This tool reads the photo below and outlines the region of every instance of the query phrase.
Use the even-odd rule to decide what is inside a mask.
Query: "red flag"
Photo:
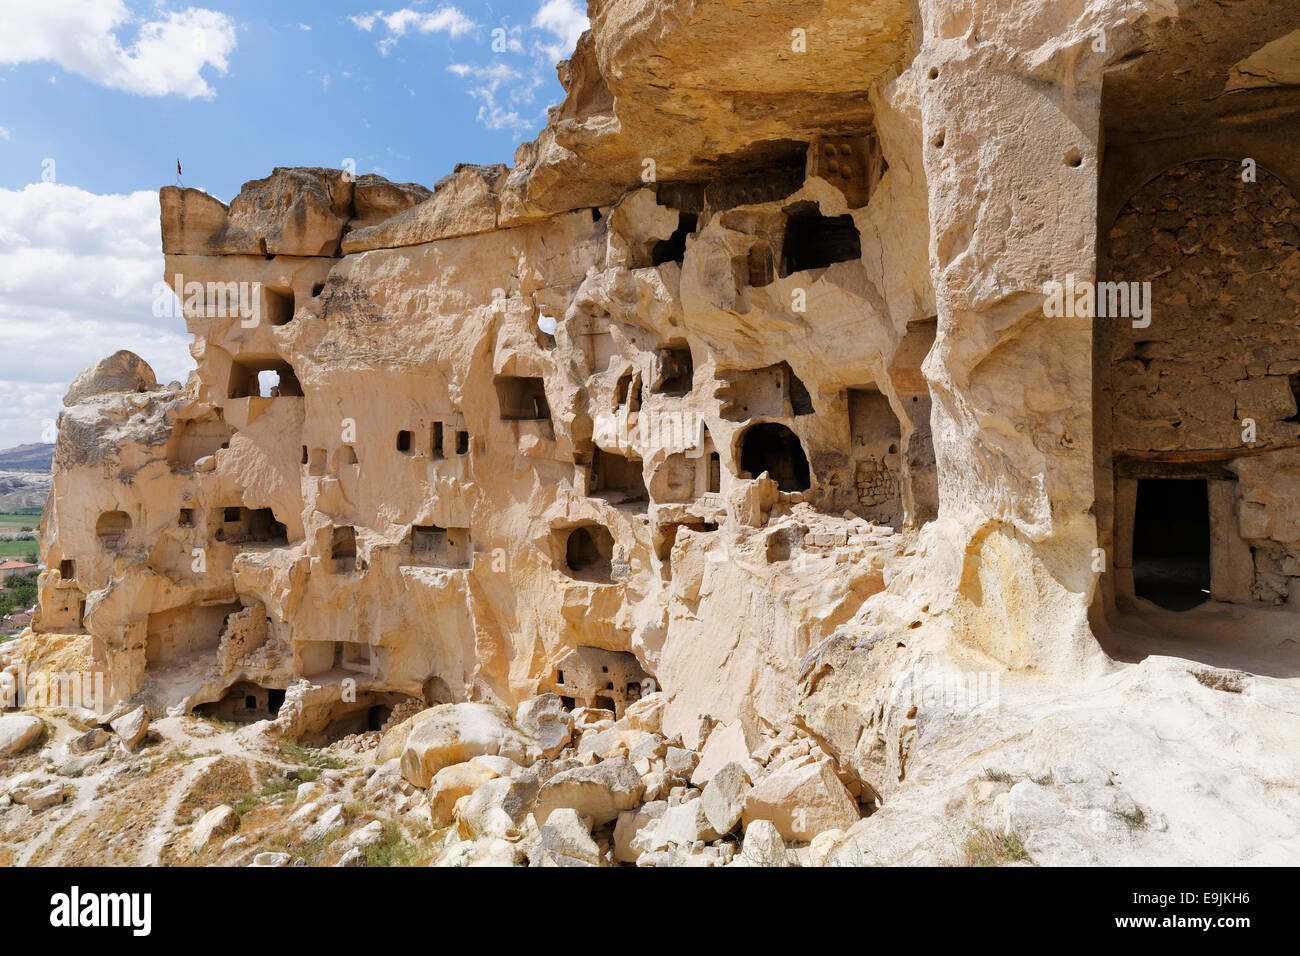
[[[177,163],[177,174],[179,177],[182,173],[181,172],[181,164],[178,158]]]

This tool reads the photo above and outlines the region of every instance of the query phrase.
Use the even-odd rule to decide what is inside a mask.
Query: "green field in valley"
[[[22,514],[0,513],[0,532],[18,532],[25,528],[35,531],[39,529],[41,514]]]
[[[11,533],[21,532],[25,529],[38,532],[41,514],[27,514],[0,513],[0,532]],[[0,540],[0,560],[11,558],[24,560],[33,552],[39,553],[39,544],[38,540],[22,541]]]
[[[33,551],[39,553],[39,543],[35,541],[0,541],[0,560],[11,558],[26,560]]]

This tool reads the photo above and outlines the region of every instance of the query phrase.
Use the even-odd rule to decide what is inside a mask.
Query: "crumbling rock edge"
[[[140,704],[157,716],[196,709],[319,745],[369,732],[413,708],[471,704],[510,712],[553,693],[567,714],[607,710],[620,722],[651,698],[663,702],[658,734],[701,756],[723,726],[752,748],[790,733],[825,755],[799,784],[834,779],[872,810],[824,860],[901,862],[932,858],[879,837],[949,805],[995,815],[1014,831],[1099,820],[1109,841],[1038,842],[1042,859],[1116,861],[1131,852],[1195,859],[1183,834],[1221,806],[1189,801],[1185,816],[1144,779],[1134,754],[1175,760],[1157,739],[1111,750],[1133,727],[1092,700],[1218,733],[1247,696],[1223,687],[1268,687],[1269,707],[1290,715],[1287,641],[1300,588],[1294,509],[1296,356],[1286,352],[1297,284],[1294,99],[1267,46],[1300,27],[1295,14],[1248,3],[1210,12],[1185,4],[1088,2],[1062,23],[1058,4],[910,6],[892,1],[770,4],[742,18],[725,4],[592,2],[592,28],[560,71],[567,97],[511,168],[462,165],[431,190],[333,170],[278,168],[226,205],[195,190],[161,190],[166,278],[181,299],[198,369],[184,385],[159,386],[139,359],[121,352],[77,379],[63,415],[46,527],[40,618],[20,646],[29,672],[96,671],[105,675],[104,711]],[[1140,595],[1134,568],[1141,481],[1205,482],[1212,599],[1195,611],[1161,611]],[[1146,328],[1045,309],[1046,282],[1167,276],[1160,324]],[[605,786],[642,831],[656,821],[622,765],[573,782],[574,793]],[[1093,716],[1097,770],[1069,770],[1052,748],[1089,748],[1048,716],[1077,706]],[[1249,323],[1213,339],[1196,320],[1212,303],[1201,276],[1214,275]],[[548,856],[591,860],[591,833],[566,814],[544,836]],[[1267,748],[1217,763],[1259,781],[1287,771],[1286,756]],[[1145,807],[1177,825],[1127,841],[1111,824]],[[1254,194],[1231,161],[1205,159],[1205,149],[1260,158]],[[662,810],[674,834],[705,822],[688,799]],[[764,816],[754,846],[805,842]],[[982,781],[971,755],[989,751],[1016,765]],[[1270,856],[1237,830],[1221,853]],[[1259,430],[1248,452],[1236,438],[1247,411]],[[797,29],[820,48],[803,60],[790,42]],[[1176,81],[1188,49],[1197,50],[1198,76]],[[1178,118],[1179,131],[1148,128],[1156,113]],[[1260,813],[1295,816],[1289,797]]]

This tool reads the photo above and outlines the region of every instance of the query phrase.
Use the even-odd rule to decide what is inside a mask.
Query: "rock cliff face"
[[[516,704],[542,692],[618,714],[649,691],[664,691],[663,732],[698,750],[715,722],[741,726],[751,745],[793,723],[822,741],[857,791],[889,798],[934,727],[903,688],[920,674],[1025,675],[1066,687],[1152,652],[1122,635],[1226,634],[1274,655],[1300,601],[1296,450],[1299,101],[1275,42],[1300,30],[1300,12],[1249,1],[1209,10],[1190,2],[754,0],[748,3],[591,0],[591,28],[559,71],[568,95],[512,167],[461,166],[430,189],[322,169],[277,169],[226,205],[194,189],[161,190],[166,278],[182,302],[197,369],[186,384],[159,385],[140,359],[121,352],[77,378],[60,424],[39,623],[28,644],[30,666],[79,659],[108,674],[106,707],[130,700],[156,712],[203,708],[232,720],[272,719],[283,733],[323,740],[381,725],[406,700]],[[1150,280],[1151,327],[1081,306],[1052,314],[1047,285]],[[1167,495],[1153,481],[1200,491],[1205,540],[1160,550],[1147,529]],[[1156,613],[1146,574],[1182,582],[1203,547],[1218,625],[1198,611]]]

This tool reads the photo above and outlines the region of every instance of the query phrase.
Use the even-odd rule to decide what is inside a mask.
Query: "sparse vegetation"
[[[1146,823],[1145,815],[1141,809],[1137,808],[1131,813],[1127,813],[1117,814],[1133,829],[1145,827]]]
[[[231,756],[220,756],[201,769],[189,786],[186,795],[178,805],[174,819],[175,824],[185,825],[190,822],[196,811],[205,811],[223,803],[230,803],[247,796],[254,786],[254,780],[245,761]]]
[[[279,796],[296,790],[298,783],[282,778],[268,782],[258,793],[246,793],[231,804],[232,808],[241,817],[253,809]]]
[[[321,865],[329,862],[326,858],[331,845],[347,832],[347,828],[341,828],[333,831],[316,841],[301,846],[295,851],[295,855],[303,859],[307,865]]]
[[[384,820],[383,838],[377,843],[365,848],[368,867],[408,867],[427,866],[435,856],[438,848],[437,831],[424,834],[415,839],[408,839],[403,830],[398,824],[390,820]]]
[[[214,715],[198,710],[194,710],[189,716],[194,718],[214,725],[223,730],[229,731],[239,729],[242,725],[236,722],[228,721]]]
[[[319,770],[340,769],[345,766],[343,762],[330,754],[323,753],[315,748],[306,746],[291,738],[287,738],[279,742],[279,752],[285,760]]]
[[[992,782],[1014,785],[1020,778],[1015,774],[986,767],[981,778]],[[1055,780],[1050,772],[1037,776],[1030,774],[1026,774],[1023,779],[1027,779],[1040,786],[1052,786]]]
[[[967,838],[963,847],[964,851],[963,866],[997,866],[1014,862],[1032,862],[1020,838],[1014,834],[1000,834],[984,825],[978,825]]]

